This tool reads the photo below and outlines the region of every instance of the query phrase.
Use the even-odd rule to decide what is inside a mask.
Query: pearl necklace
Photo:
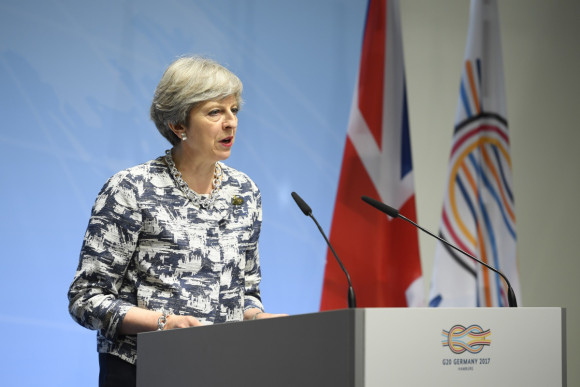
[[[168,166],[171,174],[175,180],[179,188],[184,194],[194,204],[204,208],[208,208],[212,206],[214,202],[218,192],[221,188],[223,170],[218,162],[215,163],[213,180],[212,183],[212,192],[208,195],[201,195],[191,190],[185,181],[183,180],[181,172],[176,167],[172,157],[171,150],[167,150],[164,159]]]

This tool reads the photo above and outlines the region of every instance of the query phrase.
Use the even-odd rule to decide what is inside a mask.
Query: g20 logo
[[[442,341],[442,345],[449,348],[454,354],[460,354],[467,351],[473,354],[476,354],[482,351],[485,346],[490,346],[491,340],[488,338],[491,334],[490,329],[484,330],[478,325],[474,324],[467,327],[460,325],[454,325],[449,331],[445,330],[442,330],[442,336],[445,338]]]

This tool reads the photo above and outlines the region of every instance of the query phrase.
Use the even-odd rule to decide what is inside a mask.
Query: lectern
[[[300,315],[274,319],[250,321],[138,334],[137,382],[139,387],[178,386],[298,387],[459,386],[566,386],[565,308],[361,308]]]

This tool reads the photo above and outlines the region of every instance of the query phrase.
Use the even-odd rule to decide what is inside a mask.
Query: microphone
[[[319,224],[315,218],[312,214],[312,210],[304,200],[296,193],[292,191],[291,195],[294,200],[298,206],[305,215],[310,217],[315,223],[326,242],[331,251],[342,270],[345,274],[349,285],[347,297],[348,303],[348,308],[356,308],[356,298],[349,273],[347,271],[336,253],[333,248],[324,232]]]
[[[449,242],[425,229],[406,217],[400,214],[398,210],[376,200],[366,196],[362,196],[361,199],[365,202],[374,207],[380,211],[385,213],[393,218],[397,218],[398,217],[410,223],[419,229],[440,241],[451,248],[463,254],[499,275],[505,282],[508,288],[508,292],[507,296],[508,300],[508,305],[511,307],[517,307],[517,303],[514,291],[508,279],[502,272],[487,264],[470,254],[455,246]]]

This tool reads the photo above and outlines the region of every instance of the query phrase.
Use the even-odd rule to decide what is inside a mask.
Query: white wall
[[[580,134],[577,115],[580,108],[580,45],[580,2],[569,0],[502,0],[499,4],[512,158],[518,241],[518,254],[523,296],[519,303],[525,306],[561,306],[567,308],[568,340],[568,381],[571,386],[580,385],[580,370],[574,366],[580,363],[580,341],[573,329],[580,325],[580,266],[578,249],[580,209],[578,194],[580,186],[580,150]],[[431,230],[438,230],[450,143],[468,23],[469,2],[465,0],[400,0],[407,77],[418,213],[420,223]],[[431,274],[435,244],[428,236],[420,236],[420,244],[424,274]]]

